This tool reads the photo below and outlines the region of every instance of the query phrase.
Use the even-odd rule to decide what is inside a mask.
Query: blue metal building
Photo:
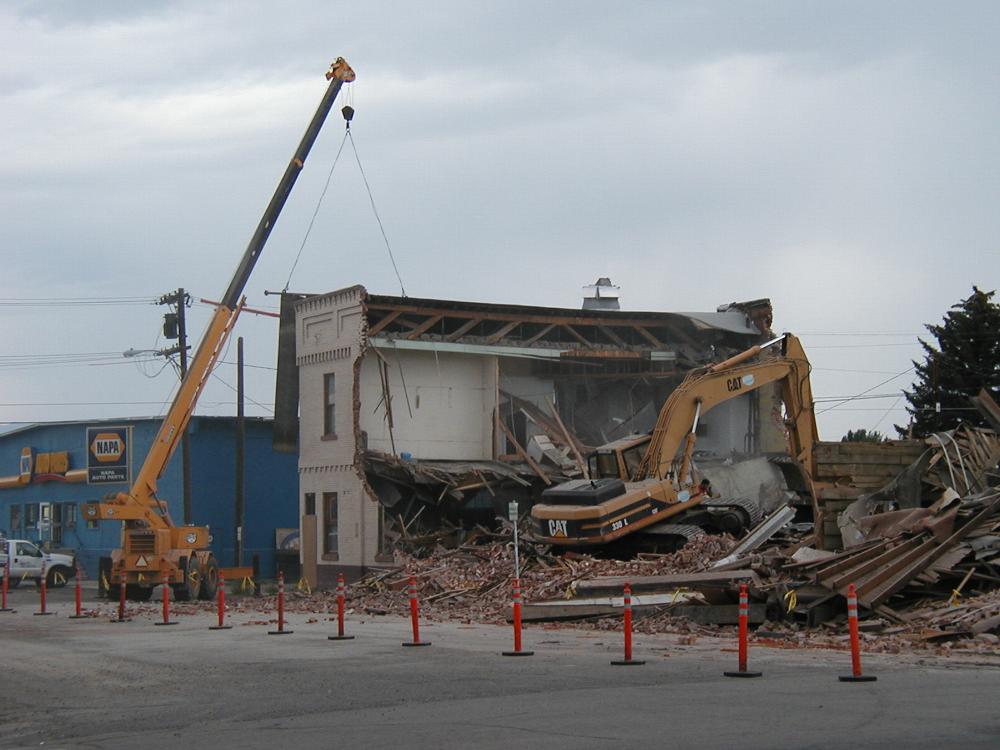
[[[73,550],[90,578],[98,574],[98,560],[120,544],[121,524],[85,520],[80,505],[127,489],[141,465],[162,421],[158,418],[103,421],[49,423],[26,426],[0,435],[0,530],[9,537],[30,539],[50,549]],[[245,436],[243,559],[239,564],[249,565],[254,552],[260,556],[262,574],[270,576],[275,567],[276,536],[298,527],[298,490],[297,455],[278,453],[272,449],[272,420],[246,418]],[[189,426],[192,524],[210,526],[213,551],[222,566],[235,566],[236,418],[195,416]],[[183,524],[182,458],[178,449],[158,484],[159,497],[166,500],[174,523]]]

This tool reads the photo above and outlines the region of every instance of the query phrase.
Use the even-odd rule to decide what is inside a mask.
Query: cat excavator
[[[589,479],[572,480],[544,490],[531,512],[535,540],[558,547],[597,548],[604,546],[644,549],[674,549],[708,529],[737,535],[759,523],[762,517],[757,505],[743,498],[724,499],[711,497],[704,482],[698,483],[692,461],[699,419],[714,406],[774,383],[780,384],[789,452],[801,469],[810,494],[815,498],[814,446],[818,439],[809,375],[810,365],[798,338],[788,333],[717,363],[691,371],[664,403],[652,434],[624,439],[603,446],[589,457]]]
[[[337,58],[326,74],[328,87],[277,187],[213,316],[138,474],[129,490],[106,496],[103,501],[84,504],[83,515],[86,520],[123,522],[121,547],[111,552],[109,568],[102,571],[103,590],[112,598],[119,597],[121,585],[130,599],[148,600],[154,588],[166,578],[177,600],[210,599],[215,596],[218,583],[218,563],[210,548],[210,532],[207,527],[174,524],[165,501],[157,495],[157,482],[164,472],[191,418],[199,397],[223,351],[227,340],[244,305],[243,290],[335,100],[343,85],[355,80],[355,73],[343,58]],[[344,116],[349,120],[353,110],[345,107]]]

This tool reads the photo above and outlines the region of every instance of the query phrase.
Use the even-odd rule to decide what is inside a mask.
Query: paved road
[[[874,684],[841,684],[835,677],[850,670],[845,653],[754,648],[750,665],[765,672],[761,680],[727,680],[720,673],[735,666],[730,644],[702,638],[692,645],[679,645],[677,636],[637,637],[636,656],[648,660],[645,666],[620,668],[607,663],[621,651],[617,634],[530,628],[524,641],[537,655],[514,660],[497,654],[511,643],[508,629],[488,626],[424,625],[422,635],[434,645],[424,649],[400,648],[409,635],[407,622],[394,618],[353,618],[348,625],[356,641],[328,642],[335,626],[323,617],[292,616],[290,636],[268,636],[259,616],[234,615],[232,631],[211,632],[209,615],[185,616],[176,627],[153,627],[153,613],[128,623],[110,623],[106,617],[72,622],[71,589],[53,593],[54,617],[36,617],[37,594],[29,587],[11,593],[17,614],[0,614],[0,643],[4,667],[0,675],[0,748],[276,748],[630,748],[666,747],[689,748],[1000,748],[1000,668],[995,665],[952,664],[913,658],[865,656],[865,670],[879,676]]]

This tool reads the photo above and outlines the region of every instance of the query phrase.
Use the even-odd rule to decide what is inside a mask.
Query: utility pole
[[[157,301],[161,305],[173,305],[175,312],[165,314],[163,330],[165,338],[178,340],[177,346],[164,350],[163,355],[179,354],[180,377],[182,382],[187,373],[187,358],[186,307],[190,305],[190,297],[182,287],[175,292],[164,295]],[[192,523],[190,480],[190,447],[186,425],[181,440],[183,512],[183,521],[185,525]]]
[[[234,522],[235,530],[235,567],[241,567],[243,555],[244,499],[245,433],[244,398],[244,368],[243,337],[238,337],[237,344],[237,409],[236,432],[236,461]]]

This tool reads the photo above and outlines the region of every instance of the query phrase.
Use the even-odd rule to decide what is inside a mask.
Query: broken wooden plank
[[[498,419],[497,424],[508,439],[514,446],[517,453],[526,462],[547,485],[554,484],[542,467],[537,464],[520,444],[502,419]]]
[[[580,596],[613,596],[621,592],[625,583],[630,583],[634,595],[639,594],[668,593],[685,588],[696,590],[728,588],[736,583],[749,582],[753,585],[760,585],[760,579],[755,571],[747,569],[728,571],[713,571],[652,576],[614,577],[603,577],[578,581],[575,586],[576,594]]]
[[[569,432],[562,420],[552,400],[547,396],[546,401],[556,422],[564,436],[585,479],[590,477],[587,465],[582,456],[577,446],[577,442]]]

